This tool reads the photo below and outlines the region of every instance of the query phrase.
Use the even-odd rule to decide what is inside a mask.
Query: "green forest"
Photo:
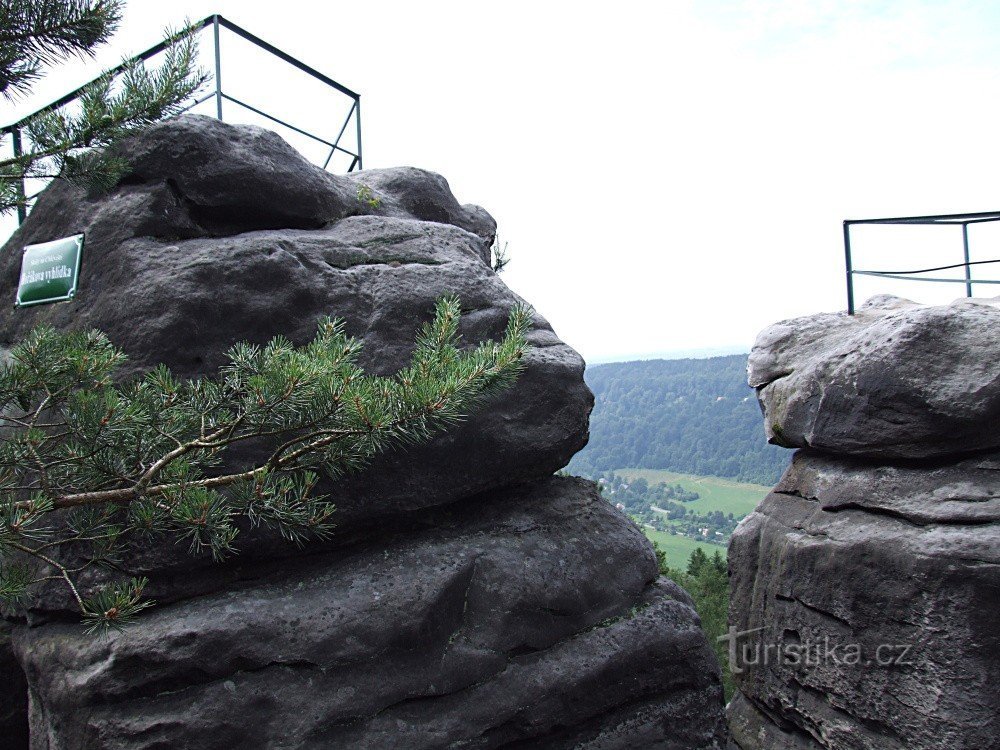
[[[722,668],[723,685],[727,702],[732,697],[734,690],[726,643],[719,638],[727,633],[729,590],[727,563],[719,551],[714,551],[710,556],[701,548],[696,548],[683,564],[674,567],[660,545],[654,542],[660,572],[677,583],[691,595],[703,628]]]
[[[623,468],[654,469],[727,478],[762,485],[774,485],[787,465],[792,452],[766,443],[760,410],[753,391],[746,383],[746,354],[702,359],[656,360],[603,364],[586,368],[585,378],[596,397],[591,421],[590,444],[575,457],[568,468],[571,473],[594,477],[604,472]]]

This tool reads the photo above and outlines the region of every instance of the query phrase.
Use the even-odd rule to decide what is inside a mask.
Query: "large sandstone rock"
[[[23,671],[14,654],[11,643],[11,629],[10,624],[0,620],[0,741],[0,746],[14,750],[20,750],[28,747],[28,719],[27,685]]]
[[[859,309],[856,315],[826,314],[781,322],[760,333],[749,360],[749,383],[758,390],[769,440],[782,446],[808,448],[834,453],[885,458],[917,458],[950,456],[979,450],[1000,448],[1000,372],[991,353],[1000,352],[1000,307],[987,302],[963,300],[952,305],[927,307],[890,297],[880,297]]]
[[[922,465],[880,463],[799,453],[777,487],[734,533],[729,552],[732,592],[729,623],[740,632],[734,676],[739,692],[729,708],[733,736],[743,750],[977,750],[1000,747],[1000,694],[995,687],[1000,667],[1000,454],[995,453],[953,462]]]
[[[465,312],[461,332],[469,343],[502,335],[508,313],[519,300],[493,272],[481,256],[496,227],[479,207],[460,207],[441,177],[416,169],[378,170],[369,180],[375,193],[386,197],[378,210],[395,215],[354,215],[376,210],[356,198],[355,181],[368,180],[368,172],[348,179],[331,175],[308,163],[275,135],[255,128],[228,126],[208,118],[186,117],[158,125],[123,148],[135,168],[124,185],[107,195],[90,196],[65,183],[55,183],[39,200],[28,221],[0,253],[0,298],[14,299],[23,245],[85,231],[86,243],[79,293],[73,303],[0,310],[0,344],[10,346],[40,322],[63,328],[98,328],[129,355],[127,372],[138,373],[162,361],[182,376],[216,372],[231,344],[244,339],[261,344],[279,333],[300,344],[313,338],[319,316],[344,317],[349,332],[365,341],[361,365],[382,375],[395,372],[407,363],[415,336],[441,294],[457,293]],[[340,525],[422,505],[446,503],[511,482],[544,476],[562,468],[586,442],[592,395],[582,380],[583,360],[536,314],[524,372],[510,392],[429,445],[385,456],[362,475],[325,488],[338,504]],[[484,232],[483,238],[449,223],[447,219]],[[404,217],[402,205],[417,213]]]
[[[268,229],[321,229],[349,216],[380,215],[454,225],[475,235],[476,254],[489,263],[488,247],[495,235],[496,223],[482,207],[458,204],[443,176],[411,167],[362,171],[346,176],[333,175],[311,164],[273,132],[250,126],[232,127],[207,117],[184,116],[155,125],[116,148],[131,168],[111,193],[88,193],[63,181],[53,182],[39,198],[30,219],[13,238],[14,247],[85,231],[88,240],[109,247],[139,236],[166,241],[202,237],[221,237]],[[367,186],[375,206],[358,189]]]
[[[722,748],[719,670],[685,594],[672,583],[658,580],[654,557],[644,536],[582,480],[553,478],[403,521],[358,548],[310,557],[293,568],[246,570],[243,584],[153,610],[129,633],[101,640],[83,635],[78,625],[52,625],[22,632],[15,641],[32,689],[32,725],[36,749],[97,748],[139,750],[170,746],[196,750],[239,748],[550,748]]]
[[[737,693],[727,708],[733,740],[740,750],[907,750],[1000,748],[1000,695],[995,686],[1000,659],[1000,469],[1000,371],[995,364],[1000,347],[1000,310],[994,301],[965,301],[929,308],[896,298],[880,297],[865,305],[856,316],[827,314],[783,322],[762,333],[750,358],[749,381],[757,388],[771,440],[802,449],[776,488],[734,532],[729,553],[731,581],[730,626],[738,633],[731,653]]]
[[[582,481],[550,478],[585,443],[592,397],[582,380],[583,361],[536,314],[524,371],[514,388],[429,445],[385,455],[359,476],[324,487],[339,505],[335,538],[300,550],[262,532],[240,536],[241,554],[224,564],[187,556],[179,545],[149,545],[128,551],[122,571],[150,577],[148,592],[158,603],[136,628],[104,640],[83,635],[65,591],[54,585],[42,589],[16,627],[15,650],[30,689],[31,744],[34,750],[137,748],[549,748],[719,750],[725,741],[718,668],[685,593],[657,579],[652,549],[640,532]],[[0,292],[13,299],[21,246],[85,230],[87,242],[78,298],[70,304],[0,310],[0,344],[9,347],[39,322],[62,328],[100,328],[130,356],[126,376],[163,362],[184,377],[215,372],[224,350],[237,340],[262,342],[277,334],[305,343],[322,314],[344,317],[349,332],[364,340],[363,366],[387,374],[406,363],[416,333],[439,294],[458,293],[465,311],[462,333],[469,343],[502,334],[508,312],[519,300],[488,267],[496,224],[482,208],[458,204],[442,177],[410,168],[336,177],[310,166],[272,134],[200,118],[182,118],[155,127],[121,147],[133,171],[108,195],[90,194],[61,182],[50,187],[0,257]]]

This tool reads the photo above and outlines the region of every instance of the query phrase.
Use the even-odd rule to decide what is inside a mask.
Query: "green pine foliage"
[[[661,573],[683,587],[691,596],[707,637],[720,662],[726,702],[732,697],[734,686],[728,662],[728,644],[718,639],[727,634],[728,622],[729,585],[727,563],[718,550],[710,557],[700,548],[696,548],[691,554],[686,570],[673,569],[668,566],[661,550],[654,544]]]
[[[23,94],[29,91],[32,84],[42,76],[42,68],[53,64],[68,56],[92,53],[95,47],[106,42],[116,29],[121,19],[123,3],[115,0],[98,0],[94,3],[77,0],[38,0],[30,1],[4,0],[0,5],[0,92],[9,97],[13,93]]]
[[[521,369],[530,312],[520,305],[512,311],[503,339],[460,350],[458,299],[446,296],[436,303],[433,320],[422,327],[409,365],[391,378],[366,374],[356,363],[362,344],[345,334],[342,321],[321,319],[315,339],[299,348],[279,336],[263,347],[240,343],[231,348],[218,377],[181,381],[162,365],[135,381],[117,384],[114,373],[125,357],[101,332],[59,332],[41,326],[11,351],[11,360],[0,368],[0,572],[0,600],[11,607],[26,601],[34,584],[54,578],[66,584],[90,629],[122,628],[150,603],[142,597],[145,580],[120,580],[96,591],[84,592],[76,584],[79,574],[93,565],[113,566],[131,546],[181,542],[193,553],[223,559],[235,553],[239,519],[275,530],[295,544],[330,534],[336,509],[317,489],[320,473],[332,478],[363,468],[373,457],[393,447],[425,441],[454,424],[485,399],[511,386]],[[262,439],[271,449],[253,465],[222,464],[231,446]],[[66,545],[87,550],[83,564],[63,563]]]
[[[661,469],[684,473],[727,478],[765,485],[774,485],[789,462],[790,451],[766,443],[761,413],[753,391],[746,383],[746,355],[702,359],[654,360],[588,366],[584,377],[597,398],[591,419],[590,443],[571,461],[570,470],[588,477],[623,468]]]
[[[76,105],[44,111],[23,125],[24,154],[0,161],[0,213],[30,204],[30,198],[22,193],[22,179],[66,178],[88,187],[105,188],[112,186],[127,170],[128,164],[104,150],[125,136],[180,111],[184,103],[203,85],[208,76],[196,65],[197,45],[194,33],[189,29],[168,33],[169,43],[160,66],[150,70],[140,63],[129,64],[118,76],[107,74],[85,88]],[[26,93],[47,67],[75,55],[92,55],[96,47],[107,42],[120,21],[125,0],[1,0],[0,5],[0,91],[7,100]]]
[[[498,274],[503,272],[509,264],[511,259],[507,242],[502,242],[498,232],[494,237],[494,239],[490,249],[491,263],[494,272]]]

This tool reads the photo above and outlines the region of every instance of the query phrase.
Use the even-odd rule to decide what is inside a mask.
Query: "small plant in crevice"
[[[499,234],[496,234],[490,249],[491,253],[491,263],[493,271],[499,274],[504,271],[510,260],[508,249],[508,243],[505,242],[501,245]]]
[[[371,188],[367,185],[362,183],[358,186],[356,195],[359,202],[363,203],[374,209],[380,208],[381,203],[381,198],[375,195]]]
[[[589,630],[603,629],[613,625],[636,617],[650,607],[650,603],[644,602],[632,606],[627,613],[610,617],[593,625]]]

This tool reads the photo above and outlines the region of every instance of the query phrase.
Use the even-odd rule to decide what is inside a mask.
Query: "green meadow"
[[[663,482],[669,485],[680,484],[684,489],[698,493],[700,499],[683,504],[693,512],[703,514],[718,510],[726,514],[733,513],[736,518],[741,518],[749,514],[770,491],[769,487],[713,477],[682,474],[661,470],[624,468],[614,470],[620,476],[632,479],[644,478],[650,486]]]
[[[731,513],[738,519],[747,516],[769,492],[771,488],[765,486],[745,483],[714,477],[684,474],[662,470],[624,468],[615,470],[617,475],[634,480],[642,477],[650,486],[663,482],[672,485],[680,484],[684,489],[698,493],[700,499],[683,504],[692,511],[703,514],[718,510],[726,514]],[[673,568],[685,569],[691,552],[700,547],[709,557],[717,551],[726,557],[726,546],[697,541],[689,537],[643,528],[647,537],[658,544],[665,554],[668,564]]]
[[[656,542],[666,555],[667,564],[672,568],[686,570],[689,557],[694,550],[699,547],[710,557],[717,551],[725,558],[728,550],[725,546],[700,542],[688,537],[657,531],[644,526],[643,531],[650,540]]]

